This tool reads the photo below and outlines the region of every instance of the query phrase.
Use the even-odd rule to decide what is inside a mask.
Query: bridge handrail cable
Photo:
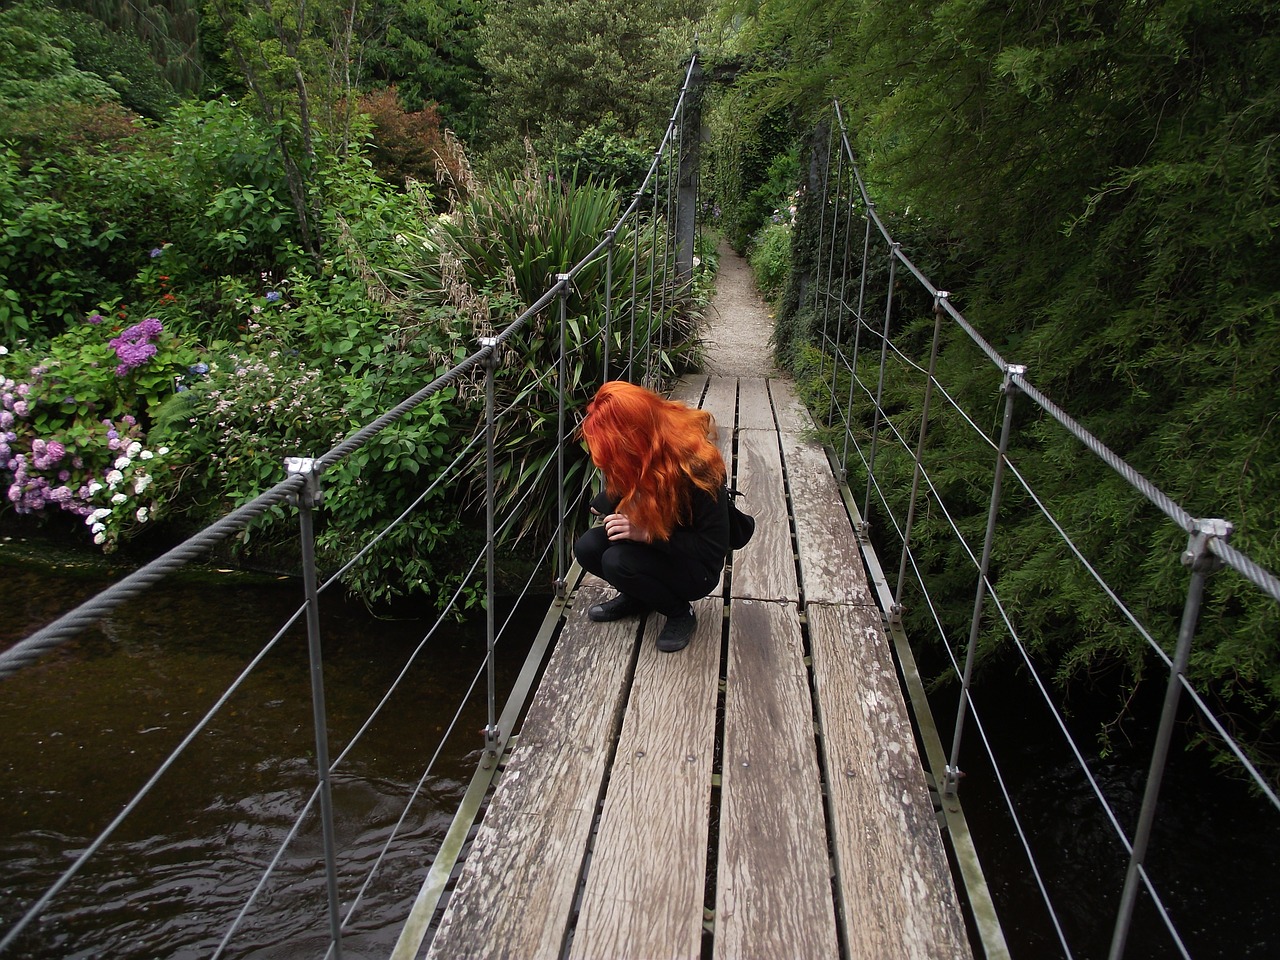
[[[696,57],[690,60],[676,106],[647,174],[623,213],[598,243],[498,334],[410,397],[357,430],[313,461],[316,475],[342,461],[442,389],[472,375],[496,359],[518,333],[558,298],[562,302],[576,276],[606,253],[611,265],[617,235],[630,219],[639,220],[641,205],[648,193],[654,194],[653,224],[659,223],[656,181],[677,140],[684,103],[696,66]],[[0,654],[0,681],[56,648],[280,504],[298,499],[307,484],[307,477],[295,472],[274,486]],[[122,810],[0,940],[2,953],[45,908],[147,795],[277,643],[306,614],[313,601],[308,601],[296,610],[274,637],[263,647]],[[336,759],[329,764],[238,915],[231,923],[214,955],[221,955],[320,796],[324,805],[328,775],[338,769],[402,682],[427,643],[459,601],[468,582],[491,547],[487,544],[376,707]],[[330,953],[341,954],[339,932],[349,924],[412,805],[427,780],[466,703],[485,671],[492,672],[493,647],[511,624],[514,610],[492,638],[486,655],[403,811],[344,918],[331,920]],[[482,420],[466,445],[399,517],[379,532],[315,591],[317,595],[333,585],[451,476],[456,476],[482,439]],[[625,373],[634,375],[640,231],[637,227],[632,285],[630,342]],[[672,200],[668,197],[663,259],[662,311],[666,310]],[[531,483],[505,516],[495,535],[504,536],[535,489]],[[606,306],[606,325],[589,340],[599,337],[604,345],[607,371],[612,288]],[[546,561],[565,528],[563,518],[542,549],[539,566]],[[566,506],[567,513],[579,510],[587,492],[584,487]],[[648,367],[651,354],[646,340],[644,379],[655,376]],[[576,427],[562,429],[559,446],[569,442]],[[651,326],[655,281],[647,283]],[[556,370],[546,370],[534,379],[541,383],[555,376]],[[543,478],[554,461],[546,459],[535,478]],[[521,591],[523,597],[532,588],[533,572]],[[334,868],[326,851],[326,870],[332,875]],[[495,416],[510,414],[514,401]],[[650,244],[652,274],[656,245]],[[560,381],[562,409],[564,382]]]

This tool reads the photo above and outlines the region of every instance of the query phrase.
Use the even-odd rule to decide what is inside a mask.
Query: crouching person
[[[715,443],[715,424],[710,415],[621,380],[604,383],[588,406],[580,431],[594,464],[603,473],[604,489],[592,502],[591,512],[602,519],[578,539],[573,549],[581,566],[618,590],[616,597],[589,608],[589,619],[603,623],[655,611],[667,619],[657,639],[658,650],[671,653],[686,647],[697,625],[691,602],[706,596],[715,588],[725,563],[729,542],[725,463]]]

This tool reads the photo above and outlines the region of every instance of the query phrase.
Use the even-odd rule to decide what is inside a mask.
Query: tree
[[[672,91],[679,87],[679,67],[692,48],[694,22],[701,10],[695,0],[638,0],[625,6],[605,0],[499,0],[491,5],[480,33],[479,61],[488,72],[489,121],[486,140],[509,161],[525,136],[550,156],[560,145],[571,144],[585,128],[599,124],[612,114],[624,135],[660,133],[672,105]]]
[[[71,41],[66,38],[63,23],[57,12],[39,3],[24,3],[0,12],[0,102],[34,105],[66,102],[117,102],[119,97],[115,90],[95,74],[83,71],[76,66]]]
[[[479,30],[484,18],[485,5],[479,0],[379,0],[362,13],[366,40],[364,59],[371,79],[386,85],[395,85],[406,109],[415,112],[434,102],[443,123],[464,139],[475,134],[483,121],[483,108],[480,101],[483,73],[478,60]]]
[[[1280,127],[1280,13],[1264,0],[1214,5],[1165,0],[1109,5],[1070,0],[1005,4],[976,0],[834,3],[827,0],[767,0],[729,5],[759,64],[746,86],[764,108],[785,105],[814,119],[839,97],[881,213],[910,209],[928,215],[937,243],[958,246],[965,273],[932,278],[963,296],[965,313],[1009,360],[1027,364],[1035,383],[1196,516],[1225,516],[1237,525],[1233,543],[1273,570],[1280,566],[1280,541],[1271,492],[1280,484],[1280,432],[1276,428],[1273,373],[1280,364],[1280,298],[1274,265],[1280,261],[1280,203],[1275,160]],[[1107,470],[1046,433],[1024,437],[1020,456],[1123,595],[1149,597],[1143,615],[1176,624],[1181,571],[1175,533],[1135,509]],[[1068,671],[1117,661],[1141,677],[1147,653],[1133,632],[1080,615],[1084,586],[1052,577],[1057,557],[1029,522],[1011,530],[1004,598],[1042,625],[1041,646],[1065,654]],[[1212,581],[1224,619],[1197,647],[1192,667],[1197,680],[1213,682],[1220,695],[1271,717],[1280,695],[1280,654],[1275,607],[1231,575]],[[970,354],[961,342],[950,346],[941,363],[980,391]],[[933,565],[944,570],[952,558],[939,552]]]

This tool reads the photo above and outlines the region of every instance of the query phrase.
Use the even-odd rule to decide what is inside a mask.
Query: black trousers
[[[720,569],[710,573],[700,564],[691,559],[657,549],[647,544],[628,540],[610,541],[602,526],[593,526],[574,543],[574,553],[583,568],[606,581],[621,593],[640,601],[667,617],[684,616],[688,611],[690,602],[706,596],[714,589],[719,579]]]

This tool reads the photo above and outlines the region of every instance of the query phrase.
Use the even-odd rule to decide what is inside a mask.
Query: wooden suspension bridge
[[[807,412],[786,379],[700,376],[682,381],[674,396],[711,411],[720,427],[720,446],[758,526],[751,544],[735,555],[716,592],[696,604],[699,631],[684,652],[662,655],[653,644],[661,618],[595,624],[584,611],[612,592],[596,578],[578,573],[561,612],[565,617],[532,702],[498,767],[487,808],[447,886],[437,863],[393,956],[440,958],[968,958],[974,956],[965,917],[977,915],[989,956],[1003,948],[984,887],[961,898],[939,824],[964,827],[959,807],[933,793],[907,709],[877,586],[878,563],[865,564],[849,509]],[[970,860],[959,842],[952,857]]]

